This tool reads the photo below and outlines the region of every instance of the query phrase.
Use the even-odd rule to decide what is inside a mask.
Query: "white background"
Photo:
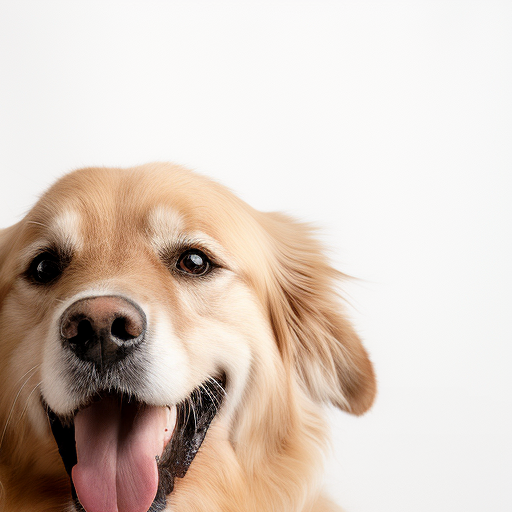
[[[354,307],[354,320],[376,365],[381,390],[373,411],[359,419],[331,410],[335,453],[327,466],[327,490],[350,512],[512,511],[512,334],[511,323],[512,295],[512,3],[504,1],[321,1],[299,2],[49,1],[3,0],[0,4],[0,171],[2,176],[0,226],[14,224],[55,178],[76,167],[92,165],[128,166],[156,160],[176,161],[218,179],[260,210],[282,210],[321,226],[336,267],[361,279],[346,290]]]

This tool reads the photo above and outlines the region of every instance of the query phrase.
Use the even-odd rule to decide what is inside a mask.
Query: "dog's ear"
[[[282,356],[297,374],[299,379],[314,400],[325,402],[330,402],[342,409],[357,415],[364,413],[372,405],[376,391],[376,383],[372,365],[358,336],[343,313],[343,304],[335,289],[336,283],[343,275],[330,266],[322,247],[315,239],[312,227],[297,222],[281,214],[265,213],[261,222],[271,238],[273,259],[270,270],[273,275],[267,282],[268,295],[267,299],[272,324]]]

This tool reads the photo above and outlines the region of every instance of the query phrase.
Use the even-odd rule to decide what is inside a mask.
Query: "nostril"
[[[83,319],[76,324],[76,333],[73,337],[68,338],[71,343],[80,344],[85,344],[94,337],[94,330],[92,325],[90,321],[86,319]]]
[[[75,316],[67,319],[62,325],[61,330],[61,334],[63,338],[69,340],[86,335],[91,334],[93,329],[88,319],[80,318],[80,316]]]
[[[129,318],[123,317],[118,317],[112,322],[111,329],[111,335],[116,338],[125,341],[131,340],[136,338],[142,334],[142,327],[138,323],[133,321]]]

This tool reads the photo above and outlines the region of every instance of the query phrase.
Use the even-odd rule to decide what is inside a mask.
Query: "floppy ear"
[[[357,415],[364,413],[372,404],[376,391],[376,383],[372,365],[358,336],[343,314],[342,302],[335,290],[336,283],[343,275],[330,266],[321,246],[312,236],[313,229],[307,225],[299,223],[282,214],[265,213],[261,222],[271,237],[274,259],[270,271],[274,274],[267,284],[269,288],[268,301],[272,325],[283,357],[297,373],[299,380],[314,400],[332,403],[342,409]]]

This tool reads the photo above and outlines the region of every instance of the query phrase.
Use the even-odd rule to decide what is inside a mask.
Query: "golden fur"
[[[131,169],[83,169],[67,175],[50,188],[21,222],[0,232],[0,512],[63,512],[71,509],[69,480],[63,467],[41,403],[41,397],[59,402],[62,393],[48,369],[51,322],[60,304],[86,289],[118,290],[144,301],[169,323],[189,365],[187,390],[213,371],[209,361],[222,359],[234,384],[231,394],[215,419],[200,450],[185,477],[176,482],[175,490],[168,498],[169,510],[180,512],[322,512],[340,510],[321,494],[321,472],[327,433],[321,405],[331,403],[352,414],[362,414],[371,406],[375,393],[375,381],[371,363],[356,333],[345,317],[335,286],[342,275],[331,268],[310,227],[280,214],[257,212],[217,183],[178,167],[165,164],[153,164]],[[158,254],[159,244],[166,243],[166,237],[195,237],[197,232],[218,253],[224,268],[218,276],[203,283],[176,283]],[[40,289],[27,282],[23,275],[35,248],[42,241],[72,246],[74,253],[72,262],[56,285]]]

